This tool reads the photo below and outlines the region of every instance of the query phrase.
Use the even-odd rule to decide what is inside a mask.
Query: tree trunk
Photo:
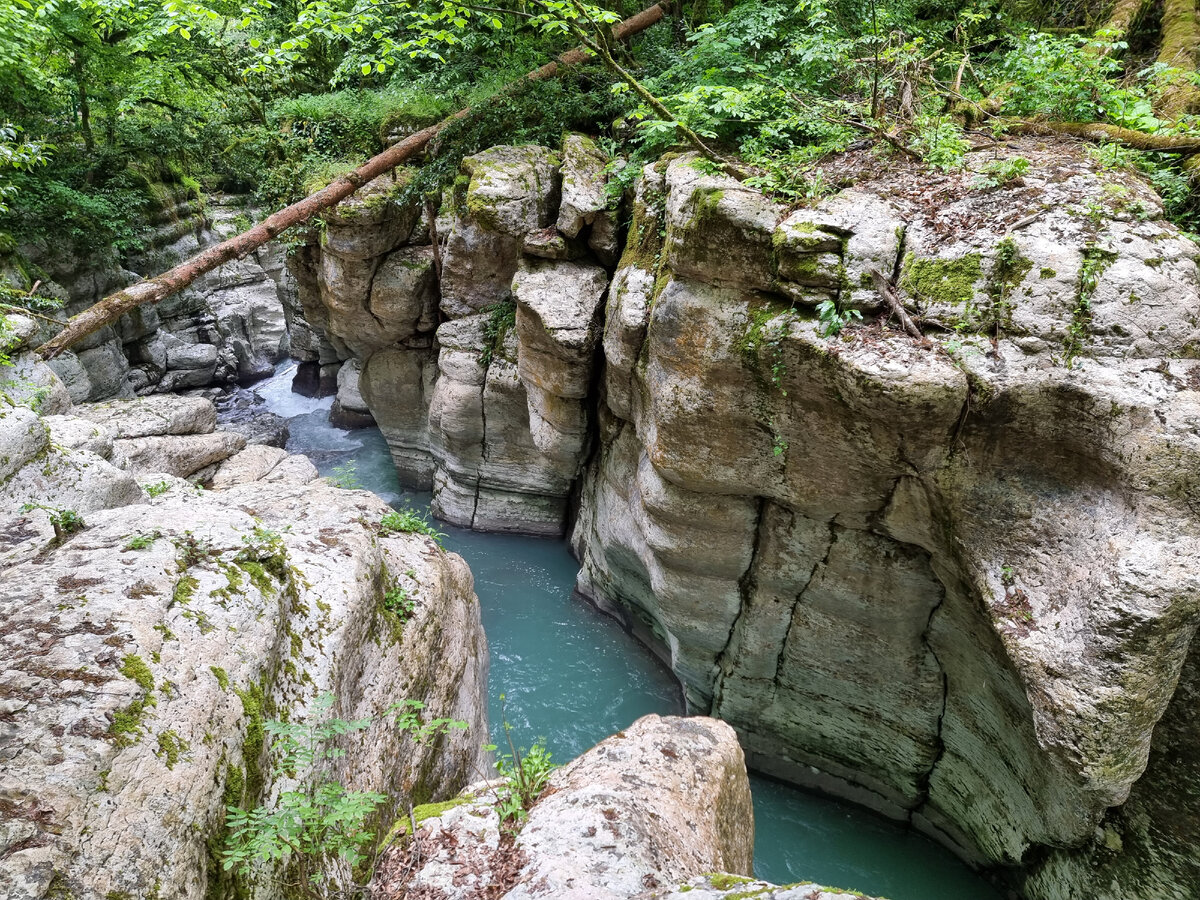
[[[1200,14],[1197,10],[1197,0],[1164,0],[1161,32],[1162,36],[1158,62],[1180,71],[1165,88],[1162,95],[1161,113],[1165,117],[1173,120],[1200,108],[1200,90],[1187,77],[1195,73],[1197,66],[1197,55],[1200,51]]]
[[[80,115],[81,131],[88,153],[95,153],[95,144],[90,122],[90,107],[86,84],[82,55],[77,50],[72,57],[72,63],[73,73],[77,88],[77,99]]]
[[[1137,150],[1176,153],[1188,155],[1200,153],[1200,137],[1193,137],[1149,134],[1105,123],[1070,123],[1046,121],[1038,122],[1025,122],[1004,120],[1006,129],[1015,133],[1038,134],[1055,133],[1068,135],[1087,140],[1118,142]]]
[[[70,319],[63,331],[37,349],[42,358],[52,359],[78,341],[102,328],[140,305],[159,302],[183,289],[200,276],[236,258],[240,259],[294,226],[305,222],[314,215],[333,206],[373,179],[391,170],[423,149],[439,131],[451,122],[465,117],[472,111],[467,107],[437,124],[417,132],[374,157],[358,168],[298,202],[278,211],[249,230],[211,247],[159,276],[139,282],[107,297]],[[530,72],[508,86],[510,90],[525,82],[545,80],[557,75],[562,68],[588,61],[589,55],[585,49],[577,48],[560,55],[556,60]],[[663,19],[665,3],[658,3],[612,27],[612,37],[621,40],[639,33]]]

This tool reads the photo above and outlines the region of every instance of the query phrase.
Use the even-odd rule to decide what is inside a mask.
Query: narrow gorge
[[[221,432],[210,400],[159,393],[263,376],[286,349],[301,364],[295,387],[336,396],[330,418],[345,426],[379,425],[403,488],[430,491],[437,518],[469,530],[568,537],[580,569],[575,590],[653,648],[682,683],[689,711],[732,724],[752,769],[850,799],[932,835],[1029,898],[1188,897],[1197,883],[1193,695],[1199,545],[1193,508],[1200,398],[1197,248],[1160,219],[1158,198],[1135,179],[1110,176],[1062,149],[1018,148],[1039,165],[1021,186],[980,195],[962,174],[929,186],[901,171],[792,210],[682,154],[648,165],[636,182],[625,234],[604,182],[611,167],[590,138],[569,134],[561,148],[500,146],[467,159],[436,220],[397,200],[408,171],[369,184],[291,250],[220,274],[170,311],[150,311],[47,367],[19,353],[4,423],[6,654],[7,801],[10,837],[4,863],[11,896],[49,896],[90,867],[124,884],[148,861],[90,863],[80,852],[107,829],[146,828],[144,791],[191,791],[179,825],[155,824],[142,838],[170,848],[165,879],[204,880],[203,846],[177,829],[212,829],[224,795],[250,777],[251,698],[277,716],[318,687],[375,716],[382,697],[412,696],[486,733],[483,637],[465,566],[422,537],[388,537],[381,502],[323,483],[306,460],[256,441],[262,413]],[[451,796],[486,767],[469,740],[456,738],[427,760],[371,743],[355,779],[398,786],[417,803]],[[921,318],[946,330],[918,340],[886,327],[877,278],[918,299]],[[36,890],[41,844],[42,813],[72,833],[92,836]],[[392,644],[378,597],[400,572],[423,599]],[[111,275],[85,261],[60,288],[85,304]],[[864,320],[832,334],[815,310],[833,298]],[[67,729],[81,774],[68,773],[50,749]],[[104,717],[139,735],[151,704],[157,739],[116,738]],[[71,539],[54,516],[65,508],[88,524]],[[37,345],[37,324],[24,318],[16,347]],[[153,536],[147,552],[120,550],[132,533]],[[140,394],[144,399],[72,407],[72,403]],[[188,748],[187,767],[172,765],[175,746]]]

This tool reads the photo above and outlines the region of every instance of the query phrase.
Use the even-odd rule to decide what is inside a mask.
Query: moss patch
[[[476,797],[472,794],[463,794],[450,800],[434,803],[428,803],[413,807],[412,816],[418,825],[427,820],[438,817],[449,810],[472,802]],[[408,816],[401,816],[391,828],[381,844],[381,848],[389,846],[396,838],[409,834],[412,828]]]
[[[210,670],[216,679],[220,688],[223,692],[228,690],[230,682],[228,674],[222,667],[216,666],[210,666]]]
[[[163,759],[170,770],[179,760],[190,748],[190,744],[186,741],[172,728],[159,734],[158,739],[158,748],[156,755]]]
[[[954,305],[968,304],[974,297],[975,286],[982,276],[981,259],[978,254],[968,254],[956,259],[921,259],[910,257],[904,264],[902,284],[907,291],[925,301]]]
[[[125,656],[119,670],[121,674],[131,679],[147,692],[153,690],[154,684],[153,676],[147,664],[138,656],[133,653]]]

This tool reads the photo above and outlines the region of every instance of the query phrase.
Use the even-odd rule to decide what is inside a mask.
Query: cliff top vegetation
[[[461,157],[495,143],[557,143],[566,129],[597,134],[605,151],[639,162],[698,141],[756,186],[797,204],[835,188],[820,163],[863,146],[939,169],[954,169],[972,148],[1032,130],[1093,140],[1106,163],[1143,172],[1165,197],[1169,217],[1191,231],[1200,230],[1200,209],[1192,181],[1200,124],[1196,67],[1200,28],[1196,0],[1118,0],[1117,4],[1023,0],[674,0],[665,21],[624,44],[606,40],[611,23],[638,10],[645,0],[479,0],[207,0],[3,0],[0,17],[0,254],[18,244],[136,252],[166,182],[189,192],[249,192],[266,208],[294,201],[404,135],[467,105],[473,112],[440,134],[414,191],[427,191],[452,182]],[[502,91],[515,77],[583,41],[601,61],[572,67],[561,77]]]

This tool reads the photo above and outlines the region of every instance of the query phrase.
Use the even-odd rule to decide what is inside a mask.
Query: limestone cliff
[[[485,767],[487,649],[467,564],[425,536],[395,533],[380,525],[389,508],[372,494],[327,486],[307,459],[260,445],[236,452],[243,439],[212,430],[215,413],[207,399],[162,397],[71,408],[48,418],[0,400],[0,812],[0,896],[11,898],[218,897],[235,895],[219,860],[228,804],[252,808],[295,786],[272,758],[266,720],[304,721],[323,692],[335,695],[332,714],[345,720],[371,719],[370,729],[341,740],[346,756],[323,763],[322,775],[353,790],[380,791],[390,798],[382,813],[452,796]],[[392,705],[406,698],[423,702],[429,715],[464,720],[468,729],[424,742],[394,727]],[[281,884],[267,871],[238,885],[238,896],[279,897]],[[177,476],[209,471],[214,490],[204,490]]]
[[[286,350],[286,326],[283,301],[292,291],[284,265],[284,248],[273,244],[243,259],[223,266],[157,306],[141,308],[85,339],[50,364],[66,385],[73,402],[83,402],[253,380],[269,374]],[[20,248],[22,254],[0,252],[0,279],[24,291],[36,287],[36,295],[62,301],[61,319],[73,315],[140,277],[157,275],[209,245],[239,232],[255,211],[245,206],[245,197],[218,195],[203,197],[181,184],[151,183],[147,188],[155,200],[148,205],[141,251],[122,257],[112,251],[99,252],[88,258],[79,258],[64,244],[54,242]],[[53,332],[48,325],[39,338],[45,341]]]
[[[361,400],[387,434],[402,475],[433,490],[439,515],[476,528],[556,533],[569,524],[582,567],[578,589],[659,646],[684,684],[691,707],[734,724],[753,766],[848,795],[942,837],[975,863],[1013,871],[1028,897],[1180,898],[1200,882],[1196,837],[1192,638],[1200,618],[1200,528],[1196,518],[1200,412],[1200,289],[1196,246],[1163,221],[1158,197],[1132,175],[1103,172],[1065,147],[1020,146],[1033,165],[1022,182],[981,188],[973,174],[875,175],[809,206],[792,209],[678,156],[643,171],[622,256],[610,278],[602,163],[587,145],[569,141],[561,151],[500,147],[470,159],[437,228],[448,235],[435,320],[425,282],[406,288],[407,336],[380,347],[352,344],[351,323],[373,308],[366,285],[340,307],[312,276],[332,349],[328,362],[352,358]],[[877,285],[899,296],[928,336],[916,341],[890,325]],[[314,244],[310,272],[341,251]]]

